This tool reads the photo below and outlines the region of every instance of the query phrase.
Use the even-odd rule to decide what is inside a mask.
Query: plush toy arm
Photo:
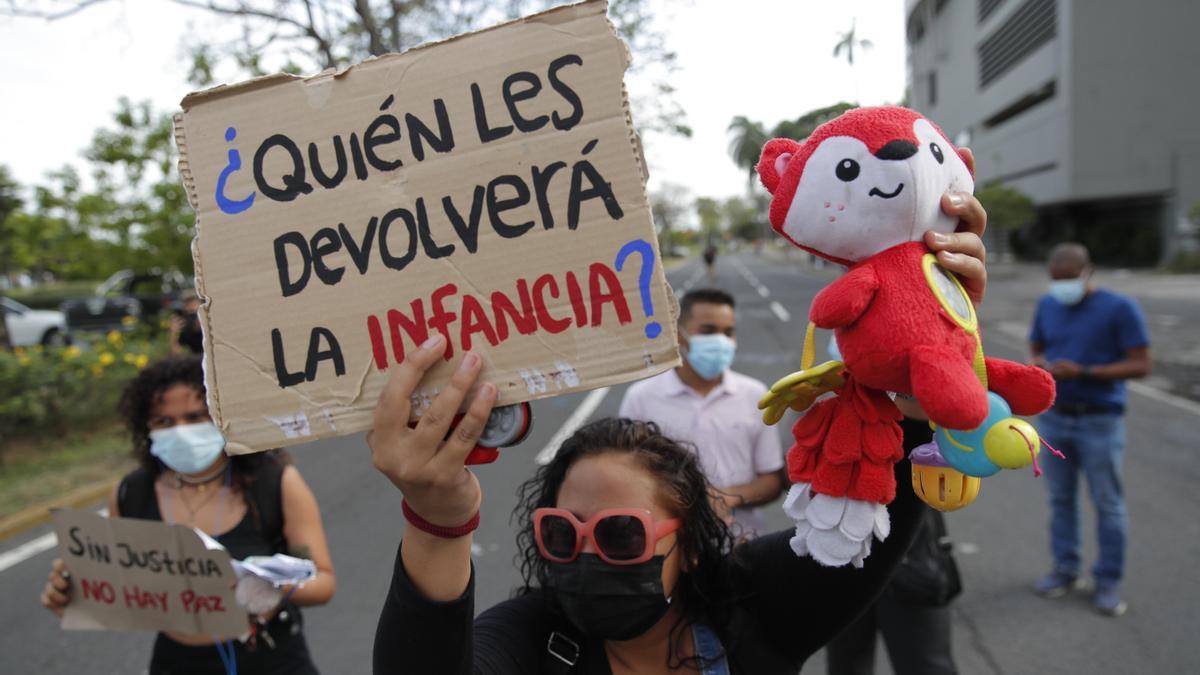
[[[879,278],[872,267],[868,265],[862,265],[853,269],[818,293],[810,307],[810,320],[821,328],[828,329],[844,327],[853,323],[866,311],[880,286]]]

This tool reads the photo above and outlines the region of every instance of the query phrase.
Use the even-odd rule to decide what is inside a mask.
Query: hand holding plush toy
[[[948,191],[972,191],[974,184],[968,154],[957,150],[937,127],[914,111],[896,107],[854,109],[817,128],[803,143],[776,138],[765,145],[757,172],[772,196],[770,219],[774,229],[798,247],[849,268],[848,272],[817,295],[809,311],[814,325],[833,330],[845,362],[837,397],[819,402],[794,427],[796,442],[788,457],[790,476],[795,483],[784,507],[798,522],[793,548],[828,565],[859,564],[869,554],[871,537],[886,538],[888,523],[885,507],[895,496],[893,464],[903,457],[899,413],[887,392],[914,396],[937,428],[976,431],[995,409],[988,389],[1015,414],[1032,415],[1046,410],[1054,399],[1054,382],[1044,370],[983,356],[975,308],[957,278],[941,266],[922,242],[926,232],[954,233],[958,222],[941,211],[941,196]],[[1039,440],[1024,427],[1017,429],[1004,418],[999,434],[1020,434],[1033,461]],[[790,377],[792,384],[773,387],[763,406],[805,377]],[[947,506],[943,495],[922,495],[930,504]],[[1006,455],[1000,466],[1020,464]],[[828,363],[820,376],[829,380]],[[914,472],[914,485],[923,486]]]

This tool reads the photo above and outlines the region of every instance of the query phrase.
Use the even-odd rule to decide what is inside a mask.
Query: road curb
[[[51,516],[51,510],[59,508],[78,508],[107,496],[118,482],[119,478],[108,478],[76,489],[60,497],[33,506],[0,520],[0,541],[5,540],[48,522]]]

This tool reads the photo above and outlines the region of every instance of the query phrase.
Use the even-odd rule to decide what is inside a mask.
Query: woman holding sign
[[[224,440],[207,413],[201,360],[196,356],[168,358],[144,368],[128,386],[121,400],[121,411],[131,432],[139,468],[124,477],[109,500],[110,515],[155,520],[194,527],[216,538],[235,559],[280,553],[312,559],[319,573],[300,587],[282,589],[277,598],[256,598],[255,604],[270,608],[247,618],[248,641],[222,645],[209,636],[160,633],[154,645],[149,673],[316,673],[301,628],[300,606],[325,604],[334,596],[336,582],[316,499],[285,453],[277,451],[230,457],[223,452]],[[63,561],[56,559],[40,602],[60,615],[71,598],[71,576]],[[237,664],[226,664],[231,655]]]
[[[466,353],[453,377],[412,430],[407,426],[411,397],[428,368],[441,359],[445,340],[438,334],[394,372],[379,401],[369,442],[375,465],[404,493],[405,530],[375,641],[374,666],[377,673],[618,673],[684,671],[707,675],[796,673],[805,661],[873,602],[908,548],[924,507],[913,494],[904,461],[897,465],[898,494],[890,506],[891,535],[875,545],[864,569],[823,567],[809,558],[796,557],[789,544],[791,529],[733,547],[729,532],[711,506],[706,480],[693,454],[646,422],[606,419],[584,426],[564,442],[552,460],[521,488],[518,520],[524,587],[519,595],[475,617],[471,531],[477,527],[482,499],[480,483],[464,464],[496,399],[495,385],[482,382],[455,431],[450,422],[475,385],[482,365],[477,355]],[[948,212],[961,218],[965,230],[932,243],[944,265],[959,274],[975,302],[982,298],[986,280],[981,235],[987,218],[978,202],[968,195]],[[930,438],[928,424],[907,418],[903,426],[908,449]],[[922,416],[912,401],[896,401],[910,418]]]

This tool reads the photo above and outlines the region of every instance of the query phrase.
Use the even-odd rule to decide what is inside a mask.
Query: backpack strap
[[[110,514],[128,518],[153,519],[153,513],[157,511],[157,503],[154,488],[154,477],[143,468],[139,467],[125,476],[120,482],[117,493],[117,500],[118,514]]]
[[[550,675],[567,675],[581,671],[578,667],[583,656],[583,637],[564,621],[556,623],[548,635],[545,651],[542,655],[542,667],[541,672]]]

